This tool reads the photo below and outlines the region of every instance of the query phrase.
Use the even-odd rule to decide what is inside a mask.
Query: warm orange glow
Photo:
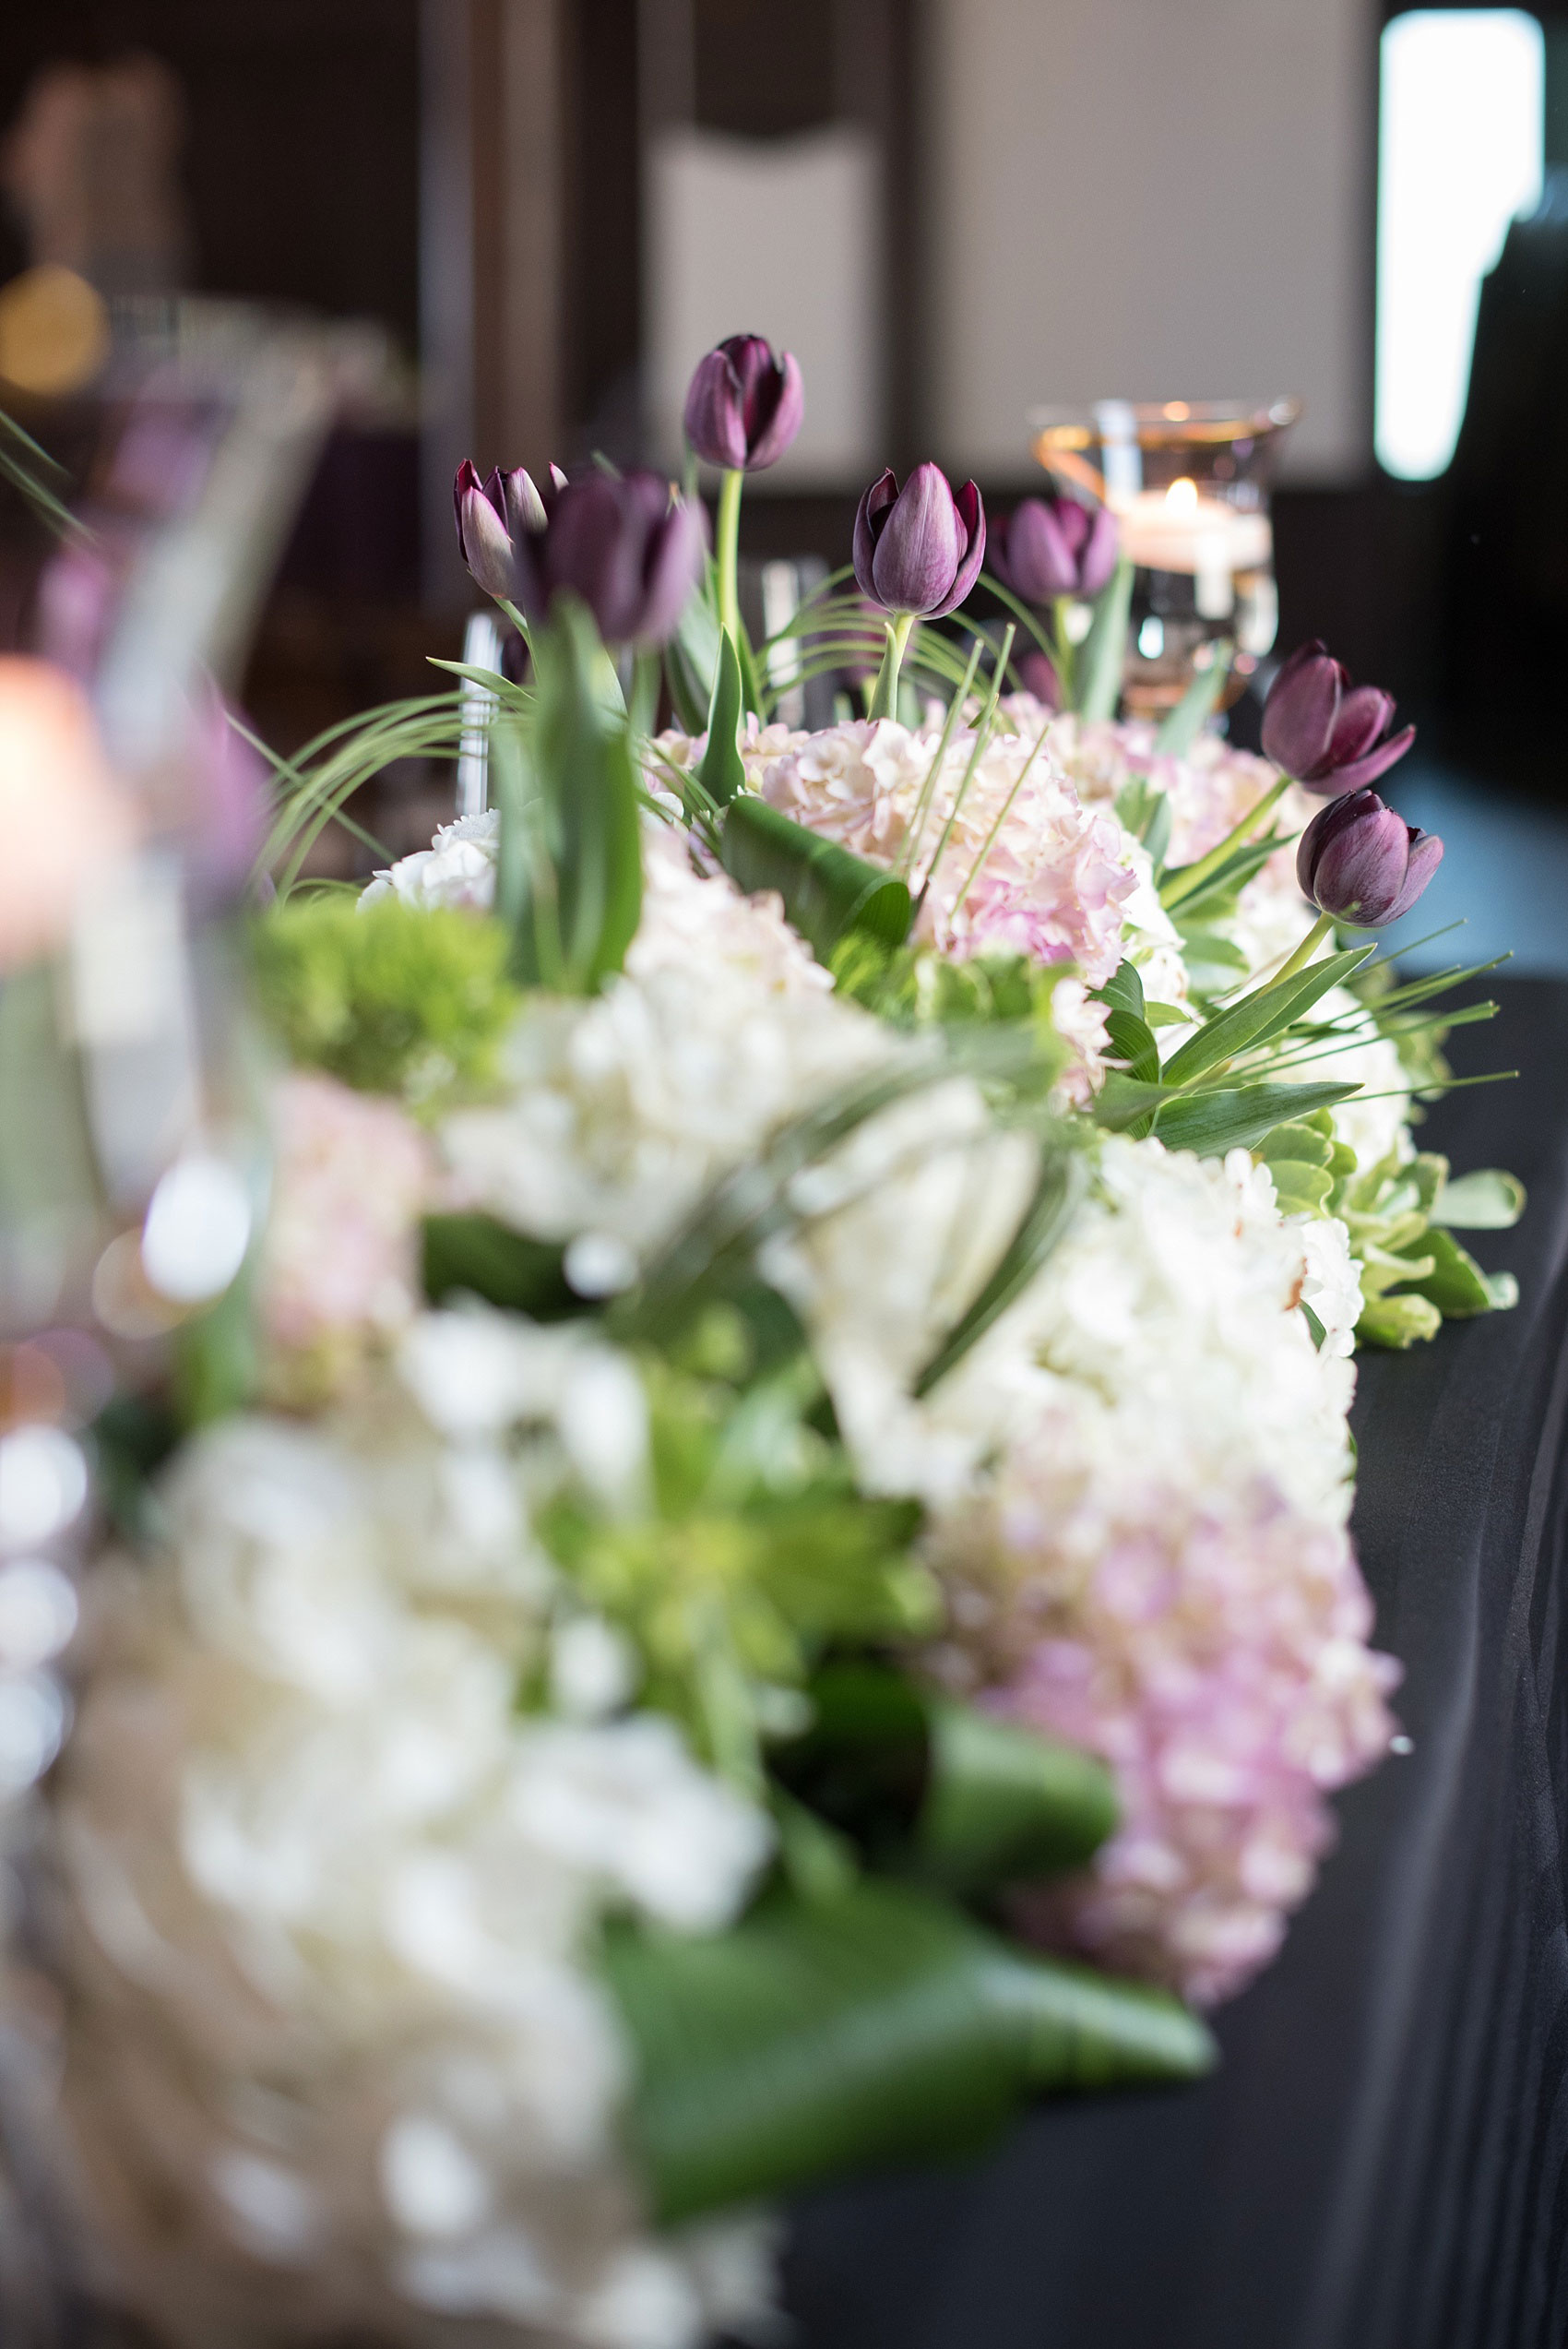
[[[128,844],[132,830],[128,806],[108,767],[88,698],[71,677],[51,663],[23,655],[0,655],[0,970],[18,967],[62,942],[84,882]]]
[[[1191,411],[1188,403],[1179,400],[1165,403],[1163,413],[1166,419],[1174,422],[1182,422],[1190,419]]]
[[[12,279],[0,292],[0,378],[34,397],[57,398],[80,390],[100,373],[108,358],[111,340],[107,307],[98,292],[75,271],[56,264],[41,264]]]

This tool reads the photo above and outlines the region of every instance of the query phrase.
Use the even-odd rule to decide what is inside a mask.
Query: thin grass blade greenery
[[[65,470],[13,417],[0,409],[0,479],[10,483],[30,507],[38,519],[56,536],[86,542],[92,534],[64,503],[55,487],[66,481]]]

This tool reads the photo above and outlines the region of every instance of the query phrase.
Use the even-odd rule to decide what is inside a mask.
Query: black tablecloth
[[[1568,1296],[1568,983],[1520,980],[1496,986],[1503,1016],[1455,1036],[1456,1066],[1522,1068],[1522,1082],[1456,1091],[1433,1111],[1421,1139],[1467,1168],[1508,1165],[1530,1186],[1530,1209],[1515,1233],[1474,1235],[1483,1263],[1517,1273],[1523,1297],[1515,1312],[1445,1329],[1431,1346],[1363,1358],[1356,1418],[1362,1469],[1355,1527],[1378,1612],[1377,1638],[1407,1665],[1397,1706],[1415,1749],[1340,1799],[1341,1842],[1274,1968],[1218,2019],[1223,2069],[1199,2088],[1042,2107],[983,2166],[878,2180],[817,2197],[799,2213],[789,2283],[806,2349],[1562,2349],[1568,2329],[1568,1941],[1562,1824],[1568,1795],[1564,1602]]]

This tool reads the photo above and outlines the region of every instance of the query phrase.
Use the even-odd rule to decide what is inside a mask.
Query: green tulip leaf
[[[893,948],[905,943],[914,913],[907,885],[833,841],[821,838],[754,794],[743,793],[729,804],[720,838],[720,860],[737,886],[748,893],[773,889],[781,896],[788,919],[825,965],[829,963],[835,948],[849,933],[860,930]]]
[[[971,1894],[1010,1882],[1083,1866],[1114,1830],[1118,1815],[1114,1786],[1105,1767],[1089,1756],[968,1706],[934,1699],[931,1704],[932,1744],[929,1787],[917,1827],[914,1857],[921,1875],[952,1893]]]
[[[722,633],[711,593],[706,590],[689,598],[665,654],[665,674],[674,713],[683,731],[692,737],[701,733],[707,724],[719,672]]]
[[[563,1246],[525,1235],[482,1213],[427,1215],[422,1225],[422,1280],[426,1298],[436,1305],[456,1294],[470,1294],[505,1310],[525,1314],[536,1321],[555,1321],[591,1310],[569,1287],[564,1278]]]
[[[636,2057],[627,2136],[659,2217],[665,2222],[792,2191],[868,2167],[976,2152],[994,2139],[1031,2091],[1097,2088],[1115,2081],[1191,2080],[1213,2067],[1215,2049],[1208,2031],[1168,1995],[1112,1981],[1075,1966],[1025,1956],[967,1921],[947,1903],[906,1888],[863,1882],[833,1900],[770,1899],[728,1934],[686,1940],[621,1929],[607,1938],[602,1966]]]
[[[713,805],[726,808],[746,786],[745,771],[738,745],[742,709],[742,673],[736,644],[728,630],[722,630],[712,697],[707,721],[707,741],[703,759],[695,773]]]
[[[1185,1085],[1220,1064],[1273,1041],[1306,1014],[1328,990],[1348,980],[1376,951],[1375,944],[1338,952],[1284,979],[1260,988],[1207,1019],[1200,1030],[1180,1047],[1164,1069],[1165,1080],[1171,1085]]]
[[[962,1897],[987,1894],[1008,1883],[1082,1866],[1114,1829],[1118,1811],[1112,1781],[1102,1764],[1084,1752],[913,1685],[891,1666],[843,1659],[825,1666],[811,1684],[813,1723],[805,1734],[775,1750],[771,1767],[791,1795],[850,1841],[872,1866]]]
[[[591,995],[621,963],[641,919],[642,873],[638,784],[625,718],[610,710],[599,687],[604,654],[589,614],[576,599],[557,597],[549,626],[533,632],[536,699],[529,721],[503,714],[491,726],[493,792],[502,817],[495,904],[512,937],[511,972],[518,982],[568,994]]]
[[[1278,1125],[1317,1108],[1332,1106],[1354,1095],[1359,1086],[1318,1082],[1293,1084],[1255,1084],[1234,1088],[1214,1088],[1166,1103],[1153,1128],[1168,1149],[1192,1151],[1201,1157],[1220,1156],[1232,1148],[1257,1149]]]
[[[1182,697],[1168,714],[1156,739],[1156,752],[1179,757],[1186,755],[1218,705],[1230,672],[1235,647],[1224,640],[1215,646],[1209,665],[1195,671]]]
[[[1121,695],[1125,659],[1134,572],[1134,566],[1123,556],[1095,603],[1090,626],[1075,663],[1079,687],[1076,706],[1086,721],[1113,719]]]

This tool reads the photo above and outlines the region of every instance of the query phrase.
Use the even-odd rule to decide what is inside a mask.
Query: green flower
[[[502,925],[459,912],[416,909],[390,899],[362,908],[356,899],[337,892],[289,902],[257,922],[252,936],[258,1000],[294,1063],[317,1067],[361,1090],[402,1095],[413,1108],[428,1108],[451,1092],[481,1090],[492,1080],[497,1045],[521,999],[504,973],[508,942]]]

